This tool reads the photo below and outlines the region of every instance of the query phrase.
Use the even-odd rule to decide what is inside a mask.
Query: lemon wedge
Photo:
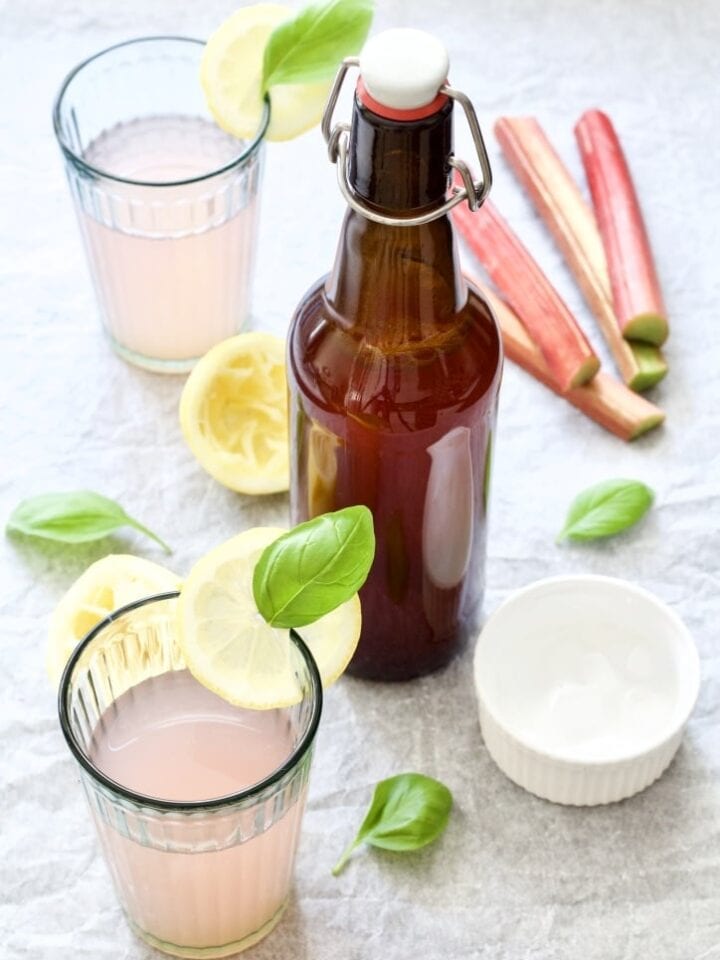
[[[155,594],[180,589],[180,578],[162,566],[136,556],[119,554],[107,556],[92,564],[74,583],[60,601],[51,616],[46,657],[46,670],[51,681],[56,687],[66,663],[79,641],[99,622],[111,612],[128,603]]]
[[[209,109],[218,125],[228,133],[241,139],[252,139],[260,128],[263,113],[262,76],[264,50],[269,37],[277,26],[294,15],[294,9],[283,5],[261,3],[240,9],[221,24],[207,42],[201,64],[200,80]],[[270,121],[266,136],[269,141],[287,140],[299,135],[320,122],[331,81],[319,83],[275,86],[270,90]]]
[[[293,649],[288,630],[271,627],[258,612],[252,592],[253,570],[266,546],[286,532],[283,528],[259,527],[245,531],[209,552],[193,568],[184,583],[178,604],[178,631],[181,650],[187,666],[199,682],[233,704],[251,709],[268,709],[289,706],[300,701],[302,694],[293,664]],[[357,646],[361,625],[360,601],[357,595],[315,622],[297,630],[314,656],[324,686],[330,685],[344,672]]]
[[[284,358],[285,340],[266,333],[250,332],[230,338],[216,345],[195,365],[183,389],[179,409],[181,430],[192,452],[211,476],[230,489],[247,494],[265,494],[287,490],[289,486],[289,459],[287,413],[287,389]]]

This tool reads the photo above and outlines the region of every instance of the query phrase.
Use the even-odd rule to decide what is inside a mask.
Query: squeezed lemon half
[[[252,709],[268,709],[288,706],[298,702],[302,695],[293,660],[293,647],[288,630],[271,627],[258,612],[252,589],[253,571],[263,549],[285,532],[283,528],[259,527],[245,531],[209,552],[193,568],[184,583],[178,604],[178,630],[181,650],[187,666],[199,682],[233,704]],[[344,672],[358,644],[361,625],[360,601],[357,595],[315,622],[297,630],[314,656],[324,686],[330,685]]]
[[[162,566],[136,556],[119,554],[106,556],[91,565],[74,583],[60,601],[51,616],[46,656],[46,669],[51,682],[57,686],[66,663],[76,646],[92,628],[110,613],[124,605],[147,596],[180,588],[180,577]]]
[[[182,391],[179,412],[181,429],[190,448],[202,466],[219,482],[235,491],[248,494],[265,494],[287,490],[289,486],[289,461],[287,413],[287,391],[284,356],[285,340],[266,333],[250,332],[233,337],[216,345],[195,366]]]
[[[272,32],[280,23],[291,18],[296,11],[284,5],[260,3],[240,9],[221,24],[208,40],[201,63],[200,79],[209,109],[218,125],[233,136],[243,139],[253,139],[261,124],[263,112],[262,77],[264,49]],[[320,122],[331,82],[274,86],[270,91],[270,121],[266,136],[269,141],[280,141],[294,138]]]

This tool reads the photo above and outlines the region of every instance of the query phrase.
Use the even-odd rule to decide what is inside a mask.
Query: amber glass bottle
[[[375,563],[362,593],[363,633],[349,672],[370,679],[406,679],[435,670],[450,660],[476,625],[483,594],[489,465],[502,358],[498,329],[485,301],[460,275],[452,226],[446,215],[422,225],[387,226],[351,209],[346,214],[333,271],[311,288],[296,311],[290,331],[288,370],[291,406],[291,508],[294,522],[353,504],[366,504],[373,512],[377,545]],[[420,119],[391,119],[370,109],[361,84],[355,97],[349,148],[348,178],[352,191],[373,210],[402,218],[440,207],[449,189],[453,102],[440,96],[438,110]]]

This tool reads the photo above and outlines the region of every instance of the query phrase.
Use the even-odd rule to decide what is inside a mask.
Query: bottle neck
[[[349,146],[348,177],[350,185],[358,197],[372,206],[386,212],[408,213],[439,205],[444,201],[449,186],[450,174],[449,160],[452,153],[452,120],[453,102],[448,98],[435,113],[417,120],[398,120],[386,118],[370,110],[356,93],[354,104]]]
[[[345,324],[362,329],[364,336],[377,343],[433,340],[444,323],[451,323],[467,300],[467,289],[459,269],[455,239],[450,219],[444,215],[422,225],[386,226],[349,209],[343,226],[334,267],[326,282],[326,295],[330,306]],[[447,100],[437,113],[417,121],[394,121],[374,114],[356,98],[350,139],[348,179],[351,187],[364,202],[383,213],[404,215],[437,207],[444,202],[448,188],[452,145],[452,101]]]

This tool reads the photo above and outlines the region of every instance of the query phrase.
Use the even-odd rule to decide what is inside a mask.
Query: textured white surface
[[[293,902],[279,930],[251,954],[259,960],[349,960],[471,958],[487,960],[716,960],[720,957],[720,585],[718,573],[720,351],[718,250],[720,129],[716,111],[720,8],[714,0],[514,0],[493,4],[381,0],[376,26],[414,26],[437,31],[452,53],[452,83],[472,95],[491,144],[490,122],[500,113],[536,113],[575,173],[579,173],[571,126],[585,107],[604,106],[618,125],[640,190],[672,319],[669,380],[656,391],[669,416],[666,428],[626,447],[511,366],[505,374],[493,485],[486,610],[492,610],[509,591],[543,575],[593,571],[631,578],[658,594],[680,614],[695,636],[702,658],[701,698],[677,757],[660,782],[628,802],[590,810],[561,808],[535,798],[510,783],[491,762],[478,735],[470,652],[439,675],[394,688],[345,680],[329,694],[318,745]],[[182,574],[201,553],[243,527],[286,517],[286,498],[244,499],[221,488],[200,470],[181,440],[175,412],[182,380],[137,372],[111,354],[102,339],[50,119],[51,99],[62,76],[78,59],[112,42],[146,33],[177,32],[203,36],[233,8],[233,0],[126,2],[103,0],[7,0],[1,5],[0,230],[2,517],[25,494],[84,486],[114,496],[173,543],[172,565]],[[163,562],[153,545],[128,533],[86,549],[68,550],[3,539],[0,741],[0,956],[5,960],[147,960],[155,955],[134,940],[121,917],[94,839],[73,765],[57,728],[54,700],[42,670],[47,613],[87,563],[112,549],[130,548]],[[295,302],[332,259],[342,207],[318,132],[293,143],[270,145],[255,300],[256,326],[283,333]],[[360,852],[337,880],[329,870],[359,822],[374,781],[403,769],[418,769],[447,781],[457,805],[442,841],[415,856]],[[555,547],[554,538],[572,494],[591,481],[622,474],[643,479],[657,490],[657,505],[640,528],[605,545]],[[579,295],[524,197],[493,149],[496,177],[494,195],[599,343]],[[458,135],[459,154],[468,155],[468,136]]]

